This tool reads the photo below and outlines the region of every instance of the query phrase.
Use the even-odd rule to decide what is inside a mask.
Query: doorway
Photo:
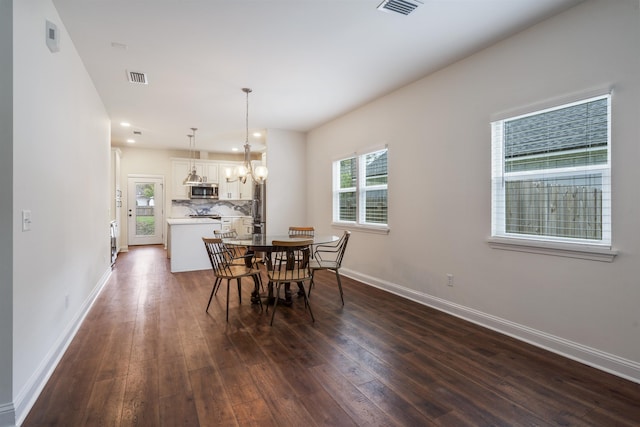
[[[163,244],[164,217],[163,210],[164,203],[163,200],[164,178],[155,176],[128,176],[128,245],[138,245]]]

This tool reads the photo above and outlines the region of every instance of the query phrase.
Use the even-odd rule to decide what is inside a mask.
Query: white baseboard
[[[15,426],[15,409],[12,403],[8,403],[0,405],[0,427],[11,427]]]
[[[590,366],[640,384],[640,363],[635,362],[600,350],[537,330],[436,297],[403,287],[399,285],[343,268],[340,270],[341,274],[369,285],[447,313],[487,328]]]
[[[110,277],[112,270],[110,266],[104,273],[92,291],[85,300],[77,314],[74,317],[45,357],[40,365],[30,378],[28,382],[18,394],[15,401],[15,415],[16,425],[20,425],[26,417],[70,344],[93,304]]]

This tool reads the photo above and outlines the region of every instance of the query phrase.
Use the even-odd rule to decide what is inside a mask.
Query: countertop
[[[190,218],[185,217],[181,218],[168,218],[166,222],[170,225],[179,225],[200,224],[220,224],[222,220],[211,218]]]
[[[224,218],[224,220],[235,219],[252,219],[252,216],[222,216],[220,219],[210,218],[179,217],[169,218],[166,220],[169,225],[178,225],[201,224],[217,224],[221,223]]]

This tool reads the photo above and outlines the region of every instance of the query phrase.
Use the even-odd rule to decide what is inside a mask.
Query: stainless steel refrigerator
[[[266,186],[263,182],[262,184],[255,183],[254,186],[252,206],[253,229],[254,234],[266,234]]]

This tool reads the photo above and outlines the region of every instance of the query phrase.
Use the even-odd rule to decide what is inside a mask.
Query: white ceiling
[[[227,152],[233,147],[241,148],[245,139],[245,96],[241,87],[253,88],[249,101],[249,131],[272,129],[307,131],[344,113],[426,75],[578,3],[583,0],[427,0],[408,16],[376,10],[380,0],[52,0],[102,99],[112,122],[112,145],[124,145],[127,138],[134,137],[139,147],[187,149],[190,127],[197,127],[196,150]],[[147,73],[149,85],[135,85],[128,82],[126,70]],[[250,138],[253,151],[263,148],[261,141]],[[120,127],[120,121],[131,122],[131,128]],[[59,42],[62,50],[68,41]]]

